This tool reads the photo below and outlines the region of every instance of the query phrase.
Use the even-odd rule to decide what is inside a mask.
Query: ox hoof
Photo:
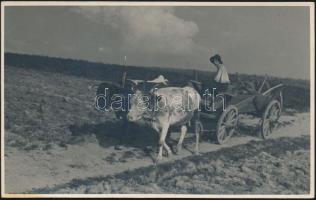
[[[164,152],[164,156],[168,157],[172,154],[171,150],[167,150]]]
[[[115,145],[114,148],[116,150],[122,150],[123,148],[123,146],[121,145]]]
[[[182,145],[177,145],[176,152],[176,154],[179,154],[182,150]]]
[[[155,161],[155,165],[157,165],[161,159],[163,157],[161,156],[157,156],[156,160]]]
[[[195,147],[194,152],[195,155],[199,155],[200,153],[199,152],[199,148],[197,147]]]

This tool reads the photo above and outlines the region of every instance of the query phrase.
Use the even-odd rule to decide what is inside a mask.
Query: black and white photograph
[[[215,198],[219,197],[270,198],[290,197],[303,198],[314,198],[315,176],[314,168],[315,134],[314,115],[315,53],[314,2],[120,2],[116,1],[78,2],[37,1],[19,2],[3,1],[1,5],[1,196],[18,198],[29,197],[130,197]]]

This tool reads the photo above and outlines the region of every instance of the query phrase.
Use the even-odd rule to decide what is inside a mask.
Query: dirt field
[[[34,190],[31,192],[38,193],[128,193],[152,193],[157,194],[161,193],[184,194],[305,194],[309,191],[309,146],[307,137],[299,138],[282,138],[278,140],[258,141],[253,141],[247,144],[226,148],[213,152],[208,152],[198,156],[193,156],[154,166],[144,167],[134,170],[128,170],[122,173],[108,176],[101,176],[82,179],[75,179],[68,183],[50,187]],[[279,145],[286,145],[280,150]]]
[[[5,189],[7,193],[164,193],[225,194],[304,194],[309,193],[309,179],[310,175],[309,158],[310,153],[309,148],[309,113],[298,113],[292,110],[287,110],[281,118],[280,126],[274,133],[270,139],[264,141],[258,138],[258,119],[245,115],[241,116],[240,127],[236,135],[226,145],[216,145],[207,134],[203,136],[200,148],[201,155],[197,156],[193,155],[194,143],[193,134],[189,133],[184,143],[184,150],[178,155],[172,155],[168,158],[165,157],[157,167],[153,166],[153,158],[156,154],[157,135],[150,130],[135,126],[131,128],[129,135],[124,139],[122,149],[117,151],[113,146],[118,143],[118,133],[122,132],[122,126],[111,113],[99,113],[94,108],[94,92],[89,86],[99,82],[87,79],[51,73],[28,70],[8,66],[5,77],[12,77],[5,80],[6,87],[5,96],[5,121]],[[170,143],[173,147],[178,136],[178,132],[172,132]]]

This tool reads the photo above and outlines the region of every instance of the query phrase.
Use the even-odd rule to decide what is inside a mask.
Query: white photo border
[[[76,198],[80,197],[89,198],[167,198],[311,198],[315,197],[315,154],[314,156],[315,148],[315,122],[315,87],[315,29],[314,25],[315,21],[314,4],[313,2],[144,2],[113,1],[103,2],[99,1],[93,2],[73,1],[69,2],[63,1],[6,1],[1,3],[1,197],[12,198]],[[4,89],[4,42],[5,38],[4,33],[5,13],[5,7],[11,7],[13,6],[193,6],[210,6],[214,7],[218,6],[255,7],[267,6],[276,7],[309,7],[310,15],[310,194],[302,195],[222,195],[208,195],[166,194],[9,194],[5,193],[5,179],[4,140]]]

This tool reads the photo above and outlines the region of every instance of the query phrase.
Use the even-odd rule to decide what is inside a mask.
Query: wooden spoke
[[[238,118],[238,110],[236,106],[232,106],[232,105],[226,108],[226,109],[221,115],[218,121],[217,126],[217,142],[218,144],[222,144],[228,141],[232,136],[237,126]]]
[[[281,106],[280,102],[276,100],[273,100],[267,105],[262,117],[261,129],[261,133],[260,136],[264,139],[266,139],[273,131],[276,125],[281,113]]]

